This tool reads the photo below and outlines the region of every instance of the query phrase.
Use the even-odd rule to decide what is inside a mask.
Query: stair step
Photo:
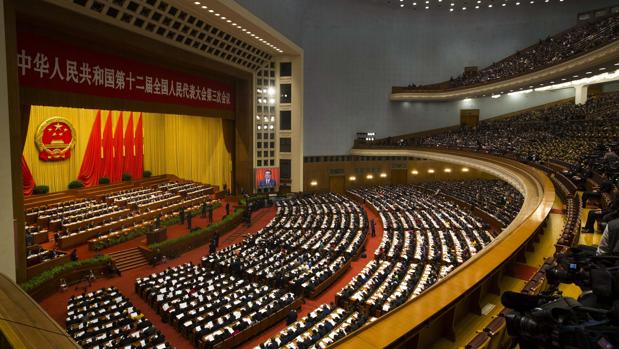
[[[113,260],[118,269],[122,272],[128,270],[140,267],[148,264],[148,260],[144,256],[140,248],[134,248],[126,250],[118,251],[108,254]]]

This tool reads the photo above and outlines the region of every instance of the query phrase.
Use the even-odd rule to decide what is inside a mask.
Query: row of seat
[[[284,317],[288,309],[301,305],[294,294],[280,289],[260,284],[232,275],[212,270],[191,263],[187,263],[136,280],[135,286],[136,292],[148,302],[161,316],[163,320],[170,323],[182,334],[200,348],[229,347],[232,343],[233,337],[249,337],[264,322],[274,322]]]
[[[140,311],[133,306],[131,302],[114,287],[110,287],[71,297],[68,302],[66,324],[67,332],[84,348],[144,348],[167,349],[172,347],[165,340],[165,338]]]

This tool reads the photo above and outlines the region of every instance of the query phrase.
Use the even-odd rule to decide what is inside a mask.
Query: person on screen
[[[262,179],[259,183],[259,188],[272,188],[276,186],[276,181],[272,178],[272,174],[271,170],[266,170],[264,173],[264,179]]]

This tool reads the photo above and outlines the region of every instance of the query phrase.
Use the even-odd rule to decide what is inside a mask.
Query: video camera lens
[[[538,333],[538,324],[535,320],[516,312],[512,312],[505,315],[507,331],[510,336],[521,337],[519,336],[535,337]]]
[[[569,284],[573,283],[575,281],[573,277],[574,275],[568,271],[563,269],[557,268],[551,268],[546,271],[546,276],[549,284],[555,285],[560,283]]]

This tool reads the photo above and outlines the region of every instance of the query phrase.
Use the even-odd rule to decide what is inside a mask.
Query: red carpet
[[[553,208],[552,208],[550,212],[550,213],[555,214],[563,214],[561,215],[565,214],[565,211],[563,209]]]
[[[527,281],[537,272],[539,268],[533,267],[525,264],[517,263],[512,264],[507,270],[507,274],[512,277]]]
[[[170,260],[166,263],[154,267],[146,266],[124,272],[121,277],[96,280],[87,292],[104,287],[115,286],[132,301],[135,306],[163,333],[170,344],[178,349],[193,348],[192,343],[187,340],[173,327],[162,322],[157,313],[134,292],[134,284],[136,278],[163,271],[169,267],[188,262],[200,263],[201,257],[208,254],[208,246],[203,246],[187,253],[178,258]],[[374,219],[376,223],[376,237],[372,238],[369,234],[366,240],[365,247],[368,258],[361,258],[351,263],[351,268],[338,280],[315,300],[306,300],[299,313],[299,318],[303,317],[321,304],[335,302],[335,294],[342,288],[372,260],[374,252],[380,243],[383,235],[383,227],[380,218],[366,209],[369,220]],[[254,213],[252,217],[252,224],[248,227],[243,223],[220,238],[220,248],[224,248],[232,244],[242,241],[245,235],[254,233],[262,228],[272,220],[276,213],[276,208],[266,208]],[[70,296],[82,293],[82,287],[78,291],[72,286],[68,291],[56,293],[40,302],[41,306],[63,327],[65,323],[67,301]],[[283,321],[262,334],[245,343],[242,348],[253,348],[278,332],[285,327],[285,322]],[[117,251],[145,244],[145,238],[139,238],[104,250],[103,252]],[[169,237],[174,237],[187,232],[186,226],[176,225],[168,228]],[[214,211],[214,220],[220,220],[224,213],[223,207]],[[201,226],[206,225],[206,220],[199,218],[194,220],[194,226]],[[93,256],[93,251],[87,251],[87,246],[84,252],[77,249],[82,259],[88,253]]]

